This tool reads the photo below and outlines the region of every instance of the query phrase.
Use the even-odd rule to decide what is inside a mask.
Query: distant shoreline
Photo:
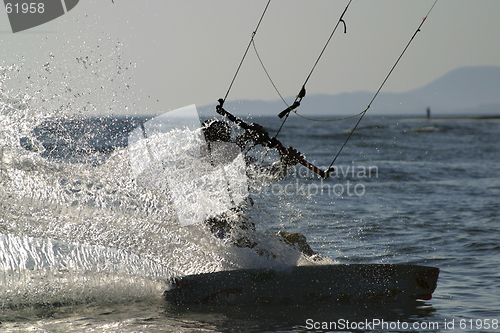
[[[436,120],[485,120],[489,120],[500,119],[500,115],[489,115],[485,116],[444,116],[425,118],[424,116],[423,119]]]

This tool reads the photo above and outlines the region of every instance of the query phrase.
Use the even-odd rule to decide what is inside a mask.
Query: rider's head
[[[206,120],[202,126],[206,142],[214,142],[219,141],[226,142],[230,142],[231,138],[231,133],[230,126],[226,122],[219,120]]]

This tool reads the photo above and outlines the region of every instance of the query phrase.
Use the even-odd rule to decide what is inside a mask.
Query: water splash
[[[69,304],[85,303],[91,301],[106,302],[119,302],[133,298],[158,298],[165,286],[168,278],[178,274],[152,261],[135,254],[116,249],[54,240],[10,235],[1,235],[0,240],[0,279],[2,286],[0,294],[2,308],[38,305]]]
[[[139,186],[131,164],[130,151],[121,143],[104,152],[85,148],[86,143],[102,140],[103,134],[100,130],[80,132],[88,128],[82,125],[88,118],[73,114],[96,109],[101,101],[106,101],[103,106],[111,111],[120,108],[126,110],[130,98],[128,88],[119,82],[130,66],[123,66],[119,53],[112,53],[106,66],[105,56],[76,56],[76,64],[62,61],[52,53],[40,71],[13,66],[0,69],[0,275],[2,307],[15,307],[22,304],[77,303],[95,299],[120,301],[129,297],[150,297],[161,294],[165,280],[174,275],[191,274],[241,268],[270,267],[276,268],[303,263],[313,263],[299,252],[278,239],[273,233],[257,232],[251,237],[259,244],[251,248],[235,246],[231,239],[216,239],[205,224],[201,223],[181,227],[171,193],[163,187]],[[63,154],[53,152],[61,146],[78,158],[69,158],[66,150]],[[13,81],[27,85],[11,89],[6,89]],[[103,119],[93,118],[90,126],[104,123]],[[51,139],[66,140],[64,144],[49,144]],[[250,188],[254,189],[262,185],[263,181],[250,183]],[[102,75],[111,69],[113,75]],[[105,129],[113,131],[113,125]]]

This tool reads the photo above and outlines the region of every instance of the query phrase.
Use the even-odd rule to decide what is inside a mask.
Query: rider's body
[[[255,226],[252,220],[243,214],[242,214],[247,202],[236,203],[234,208],[222,214],[208,218],[204,221],[210,228],[211,232],[219,239],[231,238],[236,246],[253,248],[257,245],[257,241],[252,237],[255,231]],[[280,154],[280,161],[266,166],[258,165],[250,158],[246,158],[248,168],[265,173],[275,179],[280,179],[285,176],[289,168],[297,164],[299,160],[303,158],[303,154],[290,147],[282,150],[278,150]],[[230,127],[226,122],[219,120],[211,120],[203,123],[203,132],[209,153],[216,146],[231,142],[231,132]],[[245,132],[237,137],[235,142],[239,147],[242,152],[249,143],[260,144],[269,139],[268,133],[259,125],[255,124],[251,124]],[[305,236],[297,233],[289,233],[281,231],[277,235],[285,242],[295,247],[307,256],[315,255],[315,253],[306,242]]]

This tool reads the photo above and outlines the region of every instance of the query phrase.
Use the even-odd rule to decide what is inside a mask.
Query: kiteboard
[[[429,300],[436,288],[439,272],[438,268],[425,266],[402,264],[333,264],[331,265],[303,266],[293,266],[284,270],[268,269],[243,269],[191,275],[171,279],[169,286],[164,295],[167,301],[172,304],[274,304],[279,305],[316,303],[320,302],[339,303],[355,303],[359,302]]]

